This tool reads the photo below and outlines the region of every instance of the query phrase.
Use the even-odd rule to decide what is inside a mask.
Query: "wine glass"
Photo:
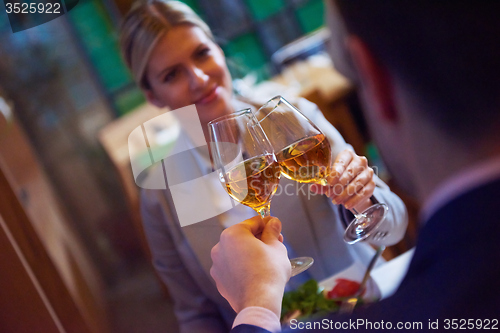
[[[255,116],[268,138],[275,152],[283,176],[302,183],[314,183],[322,185],[328,185],[327,178],[330,173],[332,160],[330,143],[321,130],[297,109],[281,96],[276,96],[270,100],[256,112]],[[388,211],[387,205],[379,202],[372,196],[374,204],[361,213],[354,209],[350,209],[355,217],[348,226],[344,235],[344,239],[347,243],[352,244],[365,239],[373,233],[384,219]]]
[[[241,111],[215,119],[208,124],[211,141],[210,146],[210,151],[213,162],[219,173],[219,180],[228,194],[235,200],[254,209],[262,218],[270,216],[270,203],[279,183],[280,175],[280,168],[278,164],[272,146],[249,108]],[[313,263],[313,259],[308,257],[301,257],[290,260],[292,267],[292,276],[296,275],[305,270]]]

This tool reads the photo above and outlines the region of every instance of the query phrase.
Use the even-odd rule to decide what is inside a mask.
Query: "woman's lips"
[[[216,99],[218,95],[218,91],[219,87],[218,86],[214,88],[203,97],[198,100],[195,104],[207,104]]]

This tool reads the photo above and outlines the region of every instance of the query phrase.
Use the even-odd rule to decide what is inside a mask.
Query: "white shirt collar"
[[[421,222],[424,223],[436,212],[447,203],[474,188],[487,183],[495,179],[500,178],[500,157],[496,157],[479,163],[458,173],[445,181],[426,199],[422,207],[421,214]]]

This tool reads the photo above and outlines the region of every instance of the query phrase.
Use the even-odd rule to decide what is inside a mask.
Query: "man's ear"
[[[163,108],[165,106],[164,103],[159,100],[156,96],[152,89],[144,89],[145,96],[148,102],[154,105],[159,108]]]
[[[386,68],[381,64],[368,47],[358,36],[348,36],[347,43],[360,77],[368,101],[377,113],[380,118],[390,122],[396,122],[398,119],[398,113],[395,107],[394,100],[394,92],[392,79]]]

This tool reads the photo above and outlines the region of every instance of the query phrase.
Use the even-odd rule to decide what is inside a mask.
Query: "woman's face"
[[[225,62],[225,57],[220,47],[211,40],[200,28],[186,25],[182,25],[171,28],[167,34],[162,37],[152,51],[146,70],[147,78],[151,88],[145,92],[148,100],[155,105],[161,107],[167,106],[173,110],[189,105],[195,104],[202,123],[206,123],[218,117],[232,112],[231,102],[232,92],[231,78]]]

